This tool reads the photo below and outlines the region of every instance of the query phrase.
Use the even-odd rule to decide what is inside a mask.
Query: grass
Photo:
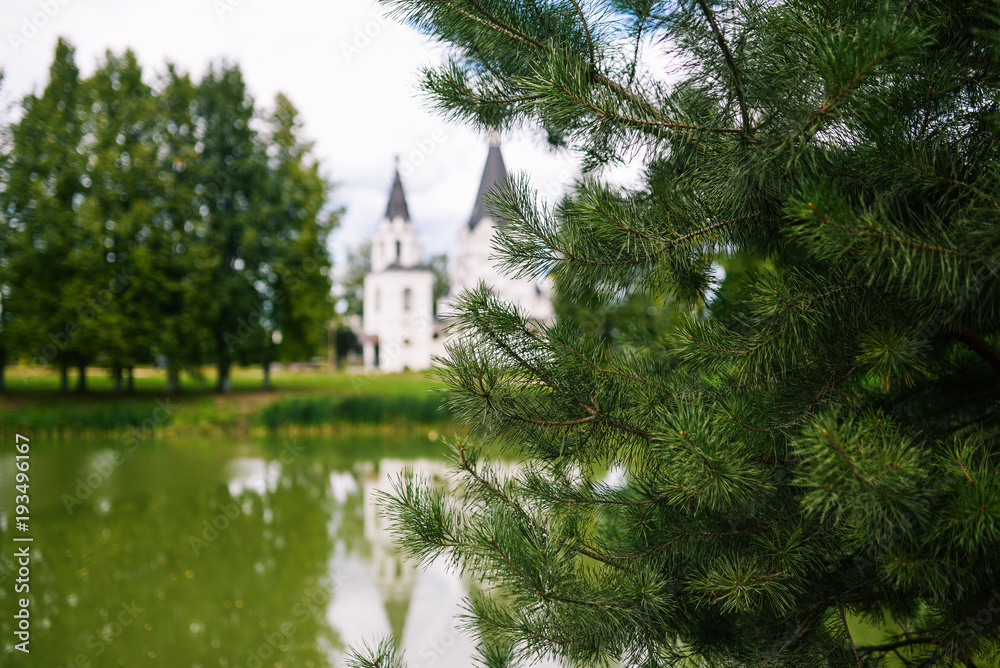
[[[214,394],[214,378],[208,370],[198,375],[183,375],[180,392],[169,397],[165,395],[166,375],[162,370],[141,368],[135,371],[135,393],[115,395],[110,375],[93,369],[89,371],[86,394],[75,393],[75,375],[71,374],[71,392],[60,394],[58,371],[48,367],[20,367],[7,368],[7,392],[0,395],[0,430],[9,435],[16,431],[65,435],[97,434],[132,429],[178,434],[251,433],[262,431],[346,427],[387,432],[417,431],[451,424],[450,416],[442,407],[441,395],[430,391],[441,386],[422,372],[379,375],[356,375],[318,370],[272,372],[272,391],[262,391],[262,369],[232,369],[232,391],[226,395]]]

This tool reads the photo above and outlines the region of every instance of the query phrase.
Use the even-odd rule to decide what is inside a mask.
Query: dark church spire
[[[410,220],[407,203],[405,197],[398,168],[399,160],[398,155],[396,158],[396,168],[394,181],[391,190],[386,212],[386,218],[390,220],[397,218],[402,218],[407,221]]]
[[[488,193],[505,185],[507,178],[507,174],[500,148],[500,140],[499,133],[493,131],[490,135],[490,146],[479,189],[473,210],[469,222],[469,228],[474,229],[481,219],[492,214],[487,208],[485,201],[485,197]]]

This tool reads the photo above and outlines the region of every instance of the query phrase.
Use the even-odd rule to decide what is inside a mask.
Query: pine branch
[[[929,657],[926,661],[920,664],[919,668],[932,668],[937,662],[940,658],[946,655],[945,649],[939,648],[936,652]]]
[[[914,638],[909,638],[879,645],[871,645],[859,646],[858,652],[867,654],[889,652],[893,650],[918,644],[929,644],[934,642],[934,639],[926,636],[921,636]]]
[[[553,240],[543,239],[549,241],[551,249],[560,253],[560,259],[568,260],[584,265],[602,267],[615,267],[628,266],[652,261],[681,244],[736,222],[742,222],[749,219],[749,215],[739,218],[731,219],[712,224],[691,232],[669,241],[656,250],[648,254],[615,261],[605,261],[589,259],[574,253],[571,247],[560,245]],[[609,217],[608,220],[624,231],[632,231]]]
[[[619,123],[623,126],[641,130],[645,132],[653,132],[656,137],[660,136],[653,131],[660,128],[670,130],[727,133],[743,133],[741,129],[709,127],[666,120],[651,120],[627,115],[604,108],[591,101],[580,97],[577,93],[565,86],[555,85],[555,90],[576,102],[581,106],[597,115],[600,119]],[[612,82],[598,75],[598,81]]]
[[[820,615],[819,611],[814,613],[799,624],[784,644],[776,651],[762,664],[762,668],[766,668],[772,665],[781,665],[780,661],[784,656],[786,651],[798,644],[809,631],[811,625]]]
[[[868,229],[860,229],[837,223],[833,219],[818,211],[811,201],[807,207],[820,221],[835,229],[857,237],[876,239],[931,252],[970,259],[985,260],[991,260],[988,256],[981,254],[964,252],[944,247],[915,241],[897,236],[885,234]]]
[[[822,118],[832,116],[832,111],[874,68],[890,50],[890,45],[884,45],[874,57],[859,70],[851,80],[843,86],[832,98],[828,97],[820,108],[815,111],[805,123],[791,134],[772,145],[776,149],[789,143],[799,136],[807,132]]]
[[[883,147],[876,145],[877,150],[886,155],[895,162],[905,167],[911,171],[923,177],[949,185],[956,186],[967,190],[977,196],[983,199],[996,209],[1000,209],[1000,202],[974,186],[968,183],[954,179],[948,178],[939,174],[922,169],[912,164],[896,154],[889,151]]]
[[[596,73],[597,69],[597,64],[594,45],[591,35],[587,20],[583,13],[577,0],[571,0],[579,16],[585,32],[588,45],[588,49],[591,71]]]
[[[478,436],[512,442],[526,469],[507,478],[460,447],[459,490],[454,506],[411,484],[411,507],[393,507],[407,552],[451,560],[496,588],[496,597],[474,594],[470,617],[496,667],[549,652],[565,663],[752,665],[868,665],[899,653],[909,664],[973,664],[998,646],[988,632],[943,647],[934,640],[941,629],[955,631],[999,583],[990,561],[999,541],[995,503],[1000,346],[996,340],[1000,296],[986,273],[1000,243],[995,111],[1000,78],[989,69],[995,49],[992,24],[955,3],[844,3],[619,1],[385,0],[403,8],[412,23],[458,48],[450,65],[428,73],[426,87],[453,116],[503,128],[539,123],[553,144],[581,150],[588,168],[642,157],[640,186],[603,186],[596,171],[549,210],[521,176],[490,203],[508,224],[495,244],[504,273],[533,278],[550,271],[558,296],[556,325],[540,328],[485,288],[466,295],[443,377],[453,391],[448,402]],[[859,647],[848,613],[893,615],[911,634]],[[647,39],[666,47],[675,66],[667,82],[639,59]],[[597,480],[610,463],[629,467],[622,489]],[[705,290],[715,260],[727,271],[713,298]]]
[[[465,0],[474,6],[482,15],[486,17],[485,21],[466,12],[458,7],[452,2],[445,0],[445,4],[473,20],[514,38],[542,52],[547,52],[550,50],[544,44],[504,22],[486,10],[478,0]]]
[[[862,663],[860,658],[848,625],[843,607],[838,602],[837,607],[843,625],[844,631],[856,661],[858,668],[863,668]]]
[[[673,391],[648,379],[641,377],[637,375],[606,368],[601,366],[587,357],[564,341],[558,336],[553,339],[577,359],[590,366],[594,369],[601,373],[624,378],[637,382],[669,395],[674,395]]]
[[[749,136],[752,132],[752,128],[742,86],[741,76],[734,59],[733,55],[725,38],[716,21],[715,15],[704,0],[698,0],[698,4],[710,25],[714,36],[723,54],[733,79],[734,87],[740,109],[742,120],[742,128],[741,132]]]
[[[590,417],[572,421],[573,424],[595,421],[600,421],[637,436],[649,442],[656,442],[656,438],[652,433],[629,424],[622,420],[601,412],[599,405],[593,407],[589,406],[563,387],[559,382],[545,371],[527,360],[502,338],[497,335],[491,328],[485,328],[484,332],[491,340],[497,346],[513,359],[523,368],[531,370],[533,374],[547,386],[563,395],[569,400],[585,410]],[[533,418],[529,418],[523,415],[505,414],[509,418],[528,423],[535,423]],[[571,424],[561,425],[556,420],[551,424],[543,424],[539,426],[571,426]]]
[[[947,329],[952,336],[964,344],[984,360],[998,373],[1000,373],[1000,353],[992,346],[983,339],[967,329],[958,325],[950,324]]]
[[[526,513],[522,507],[507,496],[497,487],[491,484],[486,480],[475,470],[470,462],[464,456],[465,447],[460,445],[460,467],[471,475],[479,482],[481,486],[501,501],[508,507],[512,509],[526,521],[540,531],[544,531],[544,528],[536,520]]]

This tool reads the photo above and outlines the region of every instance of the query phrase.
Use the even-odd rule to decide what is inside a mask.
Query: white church
[[[372,268],[364,281],[362,331],[363,357],[365,370],[388,372],[429,369],[434,355],[444,356],[450,300],[467,288],[473,288],[482,280],[503,299],[515,303],[533,319],[549,323],[554,319],[549,282],[540,284],[530,279],[514,279],[497,271],[491,257],[493,236],[504,221],[493,215],[485,201],[486,194],[505,183],[507,175],[498,137],[494,135],[491,139],[483,174],[470,217],[459,232],[457,257],[451,262],[450,293],[438,303],[436,317],[433,293],[434,275],[423,263],[418,233],[409,213],[402,182],[397,168],[385,213],[372,240]]]

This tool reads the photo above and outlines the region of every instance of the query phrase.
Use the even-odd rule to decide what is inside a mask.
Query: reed
[[[257,412],[257,423],[270,431],[291,426],[307,427],[342,424],[369,425],[432,425],[449,422],[452,418],[440,394],[430,393],[421,396],[356,395],[344,397],[318,396],[283,399],[273,402]]]

